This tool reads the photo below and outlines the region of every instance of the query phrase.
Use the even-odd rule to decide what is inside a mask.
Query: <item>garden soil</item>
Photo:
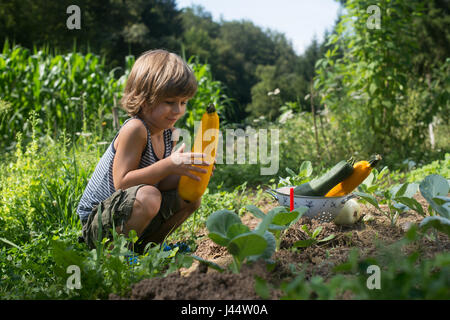
[[[255,276],[260,277],[277,289],[282,282],[288,282],[294,278],[297,272],[303,271],[307,280],[316,275],[321,277],[325,280],[334,275],[333,268],[338,265],[347,261],[348,255],[353,248],[358,248],[362,257],[374,256],[379,248],[393,243],[401,239],[411,224],[418,223],[424,218],[411,210],[399,216],[396,226],[391,226],[390,220],[372,207],[362,205],[362,218],[356,223],[349,226],[339,226],[332,223],[323,223],[303,217],[284,234],[279,249],[272,258],[276,263],[269,269],[264,262],[243,265],[240,274],[235,274],[230,271],[219,272],[195,261],[189,269],[182,269],[163,278],[159,277],[144,280],[132,286],[129,296],[121,297],[111,294],[109,298],[116,299],[149,300],[153,299],[200,300],[253,300],[262,298],[255,292]],[[195,255],[215,263],[226,269],[233,259],[225,248],[217,245],[207,237],[206,228],[199,236]],[[427,258],[431,258],[436,253],[450,250],[450,239],[444,234],[438,233],[439,241],[433,241],[424,237],[419,245]],[[311,231],[320,226],[323,228],[318,238],[322,239],[333,234],[335,236],[332,240],[301,249],[293,249],[292,246],[296,241],[308,239],[301,226],[306,224]],[[257,206],[265,212],[279,204],[264,198]],[[253,229],[259,221],[248,213],[242,217],[242,222]],[[270,299],[279,299],[282,294],[277,290],[271,290]],[[427,202],[419,194],[414,197],[427,209]]]

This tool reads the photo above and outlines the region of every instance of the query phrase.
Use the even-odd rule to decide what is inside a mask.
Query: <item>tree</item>
[[[175,0],[126,0],[122,1],[108,0],[80,0],[76,2],[81,12],[81,29],[69,30],[66,25],[66,21],[69,16],[65,11],[74,2],[70,0],[49,1],[45,0],[0,0],[0,38],[3,42],[7,37],[11,41],[28,48],[36,46],[48,45],[63,52],[71,51],[75,42],[78,51],[85,52],[89,50],[104,56],[110,66],[123,65],[124,57],[129,54],[138,55],[147,50],[157,48],[164,48],[177,52],[181,52],[180,39],[183,31],[181,23],[180,10],[177,9]]]
[[[424,157],[424,145],[428,124],[433,116],[448,109],[448,104],[444,98],[449,96],[445,80],[448,75],[448,66],[433,70],[433,79],[428,87],[416,68],[417,55],[420,50],[420,40],[413,25],[426,16],[425,2],[400,0],[392,1],[381,1],[377,4],[381,14],[381,28],[369,28],[367,23],[373,13],[366,11],[372,2],[364,0],[347,0],[345,4],[347,12],[336,27],[336,33],[330,37],[329,42],[332,46],[317,63],[317,74],[315,86],[322,98],[322,102],[332,111],[334,120],[339,126],[339,130],[349,133],[349,149],[356,150],[366,156],[372,153],[383,152],[388,163],[395,163],[407,157],[419,160]]]

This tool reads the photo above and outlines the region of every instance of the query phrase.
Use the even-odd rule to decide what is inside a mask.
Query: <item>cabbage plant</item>
[[[244,261],[254,261],[261,259],[269,261],[279,245],[279,238],[281,231],[285,229],[305,212],[308,208],[301,208],[301,211],[294,211],[288,212],[285,207],[277,207],[265,214],[260,210],[254,206],[247,206],[255,216],[262,219],[254,230],[243,224],[239,216],[235,213],[226,209],[217,211],[211,214],[206,222],[206,226],[209,232],[208,237],[217,244],[226,247],[228,251],[233,257],[233,262],[230,268],[235,273],[239,272]],[[290,214],[288,219],[286,213]]]

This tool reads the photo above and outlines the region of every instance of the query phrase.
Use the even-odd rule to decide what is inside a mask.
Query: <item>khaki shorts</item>
[[[137,191],[141,187],[146,185],[142,184],[123,190],[119,189],[108,198],[97,205],[93,209],[87,220],[81,222],[83,223],[82,231],[84,240],[90,249],[95,248],[98,241],[104,238],[112,239],[112,231],[113,227],[120,227],[122,231],[124,225],[131,215]],[[175,190],[165,191],[161,191],[162,199],[160,209],[157,214],[152,220],[143,233],[135,245],[135,251],[142,252],[146,244],[145,239],[154,233],[174,214],[180,210],[180,198],[176,189]],[[101,214],[101,219],[98,218]]]

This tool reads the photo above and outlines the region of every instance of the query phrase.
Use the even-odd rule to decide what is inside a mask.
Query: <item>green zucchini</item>
[[[354,160],[352,158],[346,161],[344,160],[338,163],[332,168],[324,174],[318,178],[314,179],[311,181],[295,187],[294,190],[294,195],[307,196],[325,196],[332,188],[352,174],[353,170],[353,166]]]

